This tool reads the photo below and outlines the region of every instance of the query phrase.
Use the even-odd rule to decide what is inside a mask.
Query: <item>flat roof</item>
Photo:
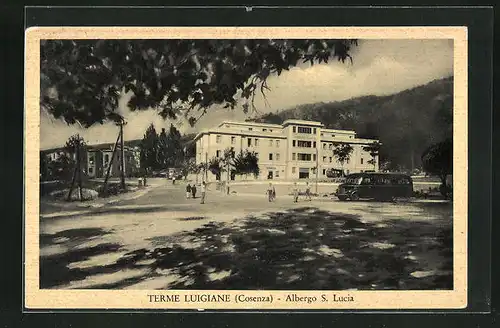
[[[282,125],[276,124],[264,123],[254,122],[250,122],[232,121],[223,121],[217,126],[219,127],[223,126],[225,124],[245,125],[256,126],[278,128],[282,128]]]
[[[288,119],[283,122],[283,126],[294,124],[306,125],[322,127],[324,126],[323,123],[316,121],[297,120],[295,119]]]

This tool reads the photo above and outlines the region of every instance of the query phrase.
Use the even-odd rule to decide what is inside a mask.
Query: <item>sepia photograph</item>
[[[444,301],[459,289],[464,303],[466,268],[466,196],[463,192],[467,172],[466,155],[456,167],[457,157],[466,153],[465,109],[466,91],[466,53],[457,53],[457,33],[403,32],[393,29],[397,36],[371,29],[366,35],[343,28],[344,33],[299,35],[237,32],[215,33],[209,29],[197,38],[195,32],[173,37],[134,37],[79,33],[62,29],[61,35],[34,29],[33,47],[38,53],[30,59],[37,72],[31,77],[32,97],[26,111],[38,128],[25,138],[33,138],[32,176],[33,214],[26,217],[26,245],[32,249],[26,275],[37,291],[140,292],[146,306],[204,306],[236,302],[238,307],[314,307],[367,306],[372,294],[355,294],[366,291],[388,291],[445,292],[439,297]],[[389,306],[400,306],[397,296]]]

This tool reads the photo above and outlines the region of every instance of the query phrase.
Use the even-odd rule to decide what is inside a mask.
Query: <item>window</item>
[[[252,145],[252,140],[253,139],[249,138],[247,140],[248,147],[251,147]]]
[[[332,163],[332,157],[329,157],[329,162]]]
[[[279,171],[276,171],[275,174],[276,177],[279,177]]]
[[[361,164],[364,164],[364,160],[365,159],[361,158]]]
[[[316,134],[316,128],[313,128],[313,134]]]
[[[332,150],[333,148],[333,143],[330,143],[329,146],[329,150]]]
[[[333,135],[331,136],[335,138],[335,134],[331,134]]]
[[[326,150],[327,148],[327,144],[325,143],[323,143],[323,149]]]
[[[316,154],[313,154],[313,161],[316,161]]]
[[[327,157],[325,156],[323,156],[323,162],[326,162],[327,161]]]
[[[292,153],[292,160],[296,160],[296,153]]]
[[[296,127],[294,125],[293,129],[293,133],[296,133]]]
[[[250,127],[250,128],[247,129],[250,131],[252,131],[254,129]]]
[[[237,137],[231,137],[231,144],[235,144],[236,138]]]
[[[322,175],[326,175],[326,169],[323,169],[322,171]]]
[[[93,167],[89,167],[88,170],[88,174],[93,174]]]
[[[276,147],[279,147],[280,145],[280,141],[278,140],[276,140]]]
[[[296,140],[293,140],[292,143],[293,147],[296,147]]]
[[[278,152],[276,155],[276,160],[279,161],[280,159],[280,155]]]
[[[295,173],[296,172],[296,168],[294,167],[292,167],[292,173]]]
[[[216,143],[221,143],[221,137],[222,136],[218,135],[216,137]]]
[[[273,140],[269,140],[269,146],[272,147],[273,145]]]
[[[297,157],[299,161],[311,161],[312,156],[310,155],[312,154],[308,154],[300,153],[296,155],[298,156]]]
[[[349,165],[349,161],[350,161],[348,157],[346,160],[347,165],[348,163]]]
[[[269,155],[269,160],[273,160],[273,155],[271,152]]]
[[[221,152],[222,151],[218,150],[216,152],[216,157],[219,158],[221,154]]]
[[[312,130],[310,127],[298,127],[298,133],[309,134],[311,134]]]
[[[255,146],[258,146],[259,144],[259,139],[257,138],[255,138]]]
[[[266,132],[268,130],[265,128],[263,128],[262,131]]]
[[[313,142],[313,148],[316,148],[317,145],[316,142]]]
[[[268,131],[273,132],[273,130],[271,129]]]
[[[297,145],[298,147],[307,148],[311,148],[312,144],[312,142],[311,141],[307,141],[299,140],[297,141]]]
[[[109,154],[105,154],[104,159],[106,163],[109,162]]]

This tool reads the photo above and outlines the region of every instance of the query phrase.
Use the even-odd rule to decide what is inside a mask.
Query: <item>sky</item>
[[[207,114],[192,128],[185,122],[179,120],[174,122],[162,119],[154,110],[131,112],[127,107],[128,95],[124,95],[119,103],[119,112],[123,114],[128,123],[124,131],[125,140],[141,139],[147,127],[153,122],[157,131],[173,123],[182,133],[191,133],[218,125],[222,120],[242,120],[269,112],[274,112],[308,103],[340,101],[355,97],[369,95],[389,95],[442,78],[453,76],[453,40],[411,40],[359,40],[359,46],[352,51],[353,63],[348,62],[342,63],[336,61],[325,64],[305,64],[284,72],[279,76],[268,77],[268,85],[271,90],[266,93],[266,101],[260,94],[254,99],[258,113],[244,114],[240,105],[233,110],[214,107],[209,109]],[[40,133],[40,149],[47,149],[62,146],[71,135],[78,133],[90,144],[113,142],[117,139],[118,127],[113,124],[98,124],[87,129],[82,128],[77,125],[68,125],[62,121],[55,119],[45,112],[41,112]]]

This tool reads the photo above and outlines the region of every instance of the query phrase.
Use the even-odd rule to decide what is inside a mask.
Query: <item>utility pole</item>
[[[114,160],[118,145],[118,144],[120,140],[121,134],[119,133],[116,141],[114,145],[112,155],[110,160],[108,164],[107,170],[104,182],[104,186],[103,189],[106,194],[107,192],[107,184],[110,176],[111,170],[112,165]]]
[[[83,199],[82,183],[81,168],[81,158],[80,147],[81,149],[80,140],[76,148],[77,163],[78,173],[78,180],[79,190],[80,200],[82,203]]]
[[[205,170],[204,174],[205,176],[205,180],[203,181],[207,182],[208,178],[208,154],[206,151],[205,156],[205,165],[204,170]]]
[[[318,156],[319,158],[318,148],[316,147],[316,178],[316,182],[315,191],[318,196],[318,182],[319,166],[319,161]]]
[[[121,158],[121,187],[122,189],[126,189],[125,178],[125,158],[124,143],[124,139],[123,126],[127,123],[122,119],[119,124],[120,128],[120,138]]]

